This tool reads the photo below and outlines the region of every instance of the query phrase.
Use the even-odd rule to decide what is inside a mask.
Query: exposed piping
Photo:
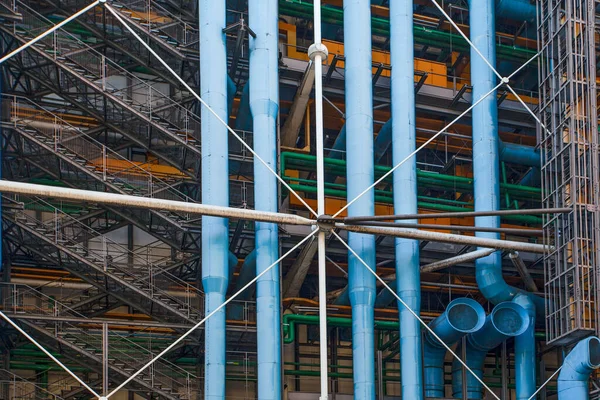
[[[496,0],[496,12],[498,17],[516,20],[522,20],[530,22],[535,22],[536,16],[536,8],[535,3],[533,4],[528,0]],[[535,25],[533,29],[535,32]]]
[[[223,121],[228,119],[228,91],[227,58],[225,35],[223,31],[226,25],[226,0],[200,0],[199,8],[200,18],[200,40],[201,96]],[[229,203],[228,131],[206,107],[201,105],[202,178],[202,203],[226,207]],[[224,303],[229,281],[229,224],[227,218],[206,217],[202,219],[202,282],[205,293],[205,309],[208,314]],[[205,362],[204,395],[205,399],[224,399],[226,391],[225,381],[226,325],[226,315],[224,307],[205,323]]]
[[[472,112],[474,191],[474,211],[494,211],[500,209],[499,149],[497,98],[495,91],[478,104]],[[470,0],[470,30],[471,40],[483,56],[471,49],[471,64],[472,102],[477,101],[496,86],[496,75],[481,57],[486,58],[492,66],[496,66],[495,31],[495,8],[493,0],[476,1]],[[518,292],[526,293],[507,284],[502,275],[502,254],[498,252],[476,260],[476,279],[481,292],[485,298],[494,304],[511,300]],[[477,216],[475,220],[476,227],[485,227],[500,228],[500,216]],[[499,239],[501,235],[491,232],[476,232],[476,238]],[[544,300],[536,296],[531,296],[539,312],[544,309]]]
[[[540,168],[541,158],[539,150],[534,147],[515,143],[506,143],[499,139],[499,157],[501,161],[533,167]],[[381,128],[374,142],[374,159],[376,164],[379,164],[382,158],[387,151],[392,141],[392,130],[393,120],[391,117]],[[345,158],[343,152],[346,140],[346,126],[344,125],[340,131],[328,155],[328,158],[339,159]],[[330,174],[329,181],[333,180],[336,175]],[[392,113],[394,108],[392,102]]]
[[[253,119],[254,147],[256,153],[266,161],[273,171],[277,170],[277,120],[279,108],[279,88],[278,57],[279,51],[278,0],[248,0],[250,26],[256,37],[250,37],[249,82],[249,104]],[[258,280],[256,286],[257,330],[257,355],[258,373],[257,398],[261,400],[280,399],[282,394],[281,337],[280,269],[277,265]],[[279,258],[279,247],[278,228],[276,224],[259,222],[255,226],[256,274],[262,272]],[[255,157],[254,163],[255,185],[255,210],[276,212],[278,208],[278,190],[276,177]]]
[[[511,143],[506,143],[499,139],[498,138],[499,148],[499,156],[500,160],[507,162],[526,166],[539,168],[541,165],[541,158],[540,151],[534,147]]]
[[[465,298],[459,298],[452,301],[447,307],[445,312],[430,323],[429,326],[443,342],[450,346],[459,341],[464,335],[476,332],[481,329],[486,320],[485,312],[482,306],[473,299]],[[424,370],[425,392],[426,397],[440,398],[445,397],[444,380],[444,360],[447,351],[431,333],[427,332],[425,335],[424,346]]]
[[[65,200],[82,201],[116,206],[149,209],[154,210],[164,210],[188,213],[197,215],[221,217],[236,218],[247,220],[268,222],[285,224],[310,226],[314,225],[314,221],[297,215],[238,208],[218,206],[199,203],[168,200],[152,197],[145,197],[98,191],[77,189],[55,186],[0,180],[0,192],[39,196]]]
[[[413,1],[390,1],[390,60],[393,67],[391,80],[392,146],[393,165],[397,165],[412,154],[416,148],[416,115],[414,79]],[[421,307],[419,248],[419,240],[405,238],[395,238],[396,275],[403,278],[395,280],[397,293],[407,306],[398,302],[400,329],[401,376],[402,398],[419,400],[423,398],[423,367],[421,329],[418,319],[410,312],[408,308],[419,314]],[[400,214],[417,213],[417,170],[416,157],[412,157],[393,172],[393,196],[395,213]],[[407,223],[417,223],[417,220],[408,220]]]
[[[558,400],[589,400],[589,378],[592,371],[600,367],[600,339],[594,336],[582,340],[577,344],[565,358],[558,379]]]
[[[371,10],[369,0],[345,0],[343,4],[344,26],[352,28],[344,30],[345,68],[346,136],[346,158],[353,161],[347,165],[347,199],[351,201],[374,182],[373,141],[373,133],[371,23]],[[374,277],[362,264],[359,260],[349,253],[348,267],[349,271],[349,297],[352,308],[352,335],[354,390],[354,397],[360,399],[375,400],[374,331],[374,303],[376,294]],[[375,266],[375,237],[369,234],[351,233],[347,237],[349,245],[368,265]],[[371,190],[348,208],[348,216],[374,215],[374,191]]]
[[[513,298],[513,302],[522,306],[526,311],[529,317],[529,323],[525,331],[520,335],[515,338],[515,366],[516,396],[516,400],[529,400],[536,390],[536,366],[535,343],[535,327],[536,307],[529,295],[519,294]]]
[[[508,338],[520,335],[528,328],[530,321],[526,310],[519,305],[513,302],[504,302],[497,305],[488,316],[484,325],[481,329],[474,333],[470,334],[466,337],[466,364],[479,378],[483,379],[483,367],[486,356],[488,352],[496,347]],[[463,383],[462,382],[462,365],[455,359],[452,365],[452,386],[454,398],[462,398]],[[481,399],[483,395],[483,387],[471,374],[467,374],[467,399]],[[461,355],[462,344],[459,344],[456,353]]]

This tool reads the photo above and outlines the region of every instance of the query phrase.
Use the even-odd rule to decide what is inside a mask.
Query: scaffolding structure
[[[540,94],[539,114],[544,126],[539,129],[542,158],[542,194],[544,207],[572,207],[572,213],[548,216],[544,222],[545,241],[555,248],[546,253],[544,260],[546,280],[545,291],[548,299],[546,313],[547,342],[557,344],[567,344],[599,330],[597,301],[599,297],[598,277],[600,254],[597,242],[600,238],[598,207],[600,185],[598,151],[596,66],[595,41],[595,12],[596,2],[592,0],[540,0],[539,5],[538,36],[541,55],[539,64]]]

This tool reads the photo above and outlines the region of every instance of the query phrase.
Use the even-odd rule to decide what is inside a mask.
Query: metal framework
[[[198,215],[225,215],[250,221],[267,220],[318,228],[289,250],[263,274],[318,232],[319,258],[320,339],[326,338],[325,234],[334,226],[331,221],[314,221],[288,214],[269,215],[236,209],[217,210],[197,204],[200,148],[196,134],[200,128],[195,103],[201,100],[192,88],[197,86],[197,30],[193,21],[196,12],[169,0],[172,9],[149,0],[140,4],[148,18],[142,21],[139,1],[123,0],[104,7],[106,14],[78,12],[78,23],[101,39],[97,44],[60,28],[73,18],[57,25],[22,0],[2,1],[3,6],[19,13],[22,19],[0,25],[3,51],[27,44],[27,51],[3,57],[11,94],[2,96],[3,112],[4,158],[12,161],[3,175],[13,181],[49,177],[69,188],[103,192],[105,199],[72,212],[63,210],[76,204],[68,202],[64,204],[40,199],[44,192],[28,192],[25,184],[14,190],[4,187],[4,197],[3,234],[13,257],[58,266],[84,281],[86,288],[58,302],[25,285],[6,285],[1,288],[3,309],[44,346],[63,352],[68,359],[83,361],[100,379],[90,382],[90,392],[104,400],[124,386],[172,400],[198,397],[202,373],[193,374],[174,365],[166,354],[191,354],[196,357],[201,336],[192,334],[207,319],[255,282],[258,276],[245,285],[216,310],[206,316],[202,308],[203,293],[194,286],[199,267],[199,238]],[[180,339],[146,348],[101,326],[101,336],[88,327],[98,323],[92,318],[123,305],[153,316],[160,327],[172,327]],[[315,47],[312,52],[316,85],[318,215],[325,213],[324,192],[322,104],[322,59],[328,56],[320,38],[320,7],[315,11]],[[465,249],[477,245],[542,253],[542,245],[505,241],[482,242],[458,235],[417,233],[406,230],[337,225],[338,228],[394,236],[416,235],[417,239],[466,244]],[[231,136],[241,140],[229,157],[239,164],[240,182],[232,181],[232,206],[252,207],[252,196],[246,195],[254,152],[249,144],[253,134],[229,129]],[[124,226],[135,226],[157,239],[145,249],[131,249],[111,241],[106,234]],[[146,165],[150,162],[134,163],[134,148],[141,149],[181,173],[175,177],[159,175]],[[239,29],[230,58],[236,80],[245,79],[245,68],[238,52],[243,50],[245,29]],[[68,18],[73,10],[93,7],[83,0],[41,1]],[[327,340],[320,340],[321,399],[327,399]],[[467,108],[408,157],[414,156],[469,112],[477,103]],[[168,247],[172,255],[159,259],[148,255],[154,242]],[[497,74],[499,82],[494,90],[504,85],[525,105],[509,84],[509,80],[537,56],[533,57],[507,78]],[[472,43],[438,4],[433,2],[467,42]],[[244,330],[228,339],[243,347]],[[573,208],[592,216],[591,202]],[[61,190],[65,199],[76,200],[78,191]],[[406,160],[395,166],[362,194],[379,184]],[[547,202],[544,207],[572,207],[570,203]],[[119,196],[126,196],[131,207],[119,207]],[[250,323],[252,311],[244,304],[245,321]],[[74,114],[87,121],[84,125],[69,120]],[[50,34],[32,43],[33,38],[45,31]],[[56,93],[58,98],[48,103],[48,93]],[[348,246],[335,231],[330,231],[344,246]],[[124,34],[123,25],[138,41]],[[583,125],[593,132],[589,118]],[[286,180],[277,178],[293,194]],[[168,83],[170,92],[165,94],[162,85]],[[591,144],[585,147],[587,152],[597,149]],[[378,276],[386,291],[391,288]],[[67,393],[65,399],[82,393]],[[144,72],[158,79],[145,78]],[[374,275],[372,267],[361,261]],[[597,173],[597,164],[589,168]],[[23,312],[35,318],[23,318]]]
[[[599,202],[598,139],[596,99],[596,61],[594,31],[596,2],[592,0],[539,0],[538,35],[541,54],[539,63],[540,95],[539,115],[546,129],[539,129],[542,157],[542,188],[543,204],[545,208],[569,207],[572,211],[567,214],[548,215],[544,221],[545,242],[554,247],[544,256],[545,276],[545,291],[548,299],[546,325],[548,343],[566,344],[598,331],[598,265],[600,261],[598,244],[600,229],[597,209]]]

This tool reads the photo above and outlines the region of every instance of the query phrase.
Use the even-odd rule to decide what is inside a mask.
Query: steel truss
[[[543,156],[542,175],[543,206],[547,208],[560,207],[569,207],[572,211],[567,214],[545,216],[544,224],[545,242],[554,247],[544,256],[545,278],[545,291],[548,299],[546,313],[546,328],[548,343],[567,344],[592,333],[598,333],[598,264],[600,257],[598,245],[600,222],[598,214],[600,176],[598,169],[598,136],[596,102],[596,60],[594,35],[595,13],[595,0],[538,0],[538,37],[541,54],[539,63],[540,95],[539,115],[545,128],[540,130],[541,152]]]

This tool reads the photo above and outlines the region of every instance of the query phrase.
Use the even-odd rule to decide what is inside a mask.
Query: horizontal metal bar
[[[481,247],[520,251],[536,253],[542,253],[550,249],[548,246],[523,242],[492,239],[482,238],[470,236],[426,231],[402,228],[389,228],[354,225],[347,225],[340,223],[336,223],[335,227],[341,229],[354,232],[406,238],[420,240],[448,243],[477,246]]]
[[[573,211],[573,208],[549,208],[545,209],[540,209],[505,210],[489,211],[455,212],[424,214],[412,214],[390,215],[365,216],[349,217],[342,218],[345,223],[361,222],[395,220],[420,219],[449,218],[477,217],[482,216],[496,216],[519,215],[555,214],[560,213],[567,213]]]
[[[291,214],[268,212],[245,209],[207,205],[199,203],[184,202],[145,197],[67,188],[0,180],[0,192],[11,193],[78,201],[84,201],[115,206],[141,208],[189,213],[207,216],[230,218],[236,218],[254,221],[306,226],[315,225],[315,221],[299,216]]]
[[[390,227],[410,228],[417,229],[428,229],[451,230],[467,232],[491,232],[509,234],[527,237],[530,236],[542,236],[544,231],[537,229],[529,229],[525,228],[521,229],[515,228],[504,228],[482,227],[471,226],[451,225],[425,224],[400,223],[390,222],[383,222],[373,221],[371,222],[361,222],[353,223],[353,225],[367,226]]]

